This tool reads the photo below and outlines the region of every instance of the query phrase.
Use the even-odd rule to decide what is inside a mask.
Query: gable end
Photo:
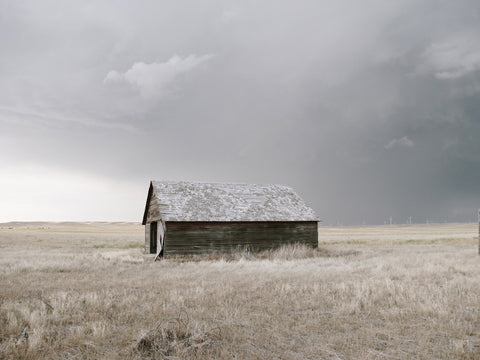
[[[142,225],[146,225],[147,218],[148,214],[150,201],[153,193],[153,188],[152,181],[150,181],[150,184],[146,202],[143,219],[142,221]]]

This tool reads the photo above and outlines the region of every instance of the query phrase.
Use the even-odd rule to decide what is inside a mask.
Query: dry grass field
[[[241,253],[185,259],[170,259],[154,263],[142,256],[143,230],[140,225],[125,223],[0,223],[0,359],[378,359],[480,359],[480,258],[477,253],[477,224],[445,224],[367,227],[320,227],[319,251],[298,247],[291,247],[256,255]]]

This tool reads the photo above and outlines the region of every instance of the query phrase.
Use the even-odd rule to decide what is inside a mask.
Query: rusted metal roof
[[[319,221],[313,210],[288,186],[269,184],[271,185],[231,183],[210,183],[178,181],[152,181],[146,206],[144,218],[145,223],[149,206],[156,206],[163,221],[196,222],[264,221]]]

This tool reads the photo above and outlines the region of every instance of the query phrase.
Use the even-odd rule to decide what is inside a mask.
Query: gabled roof
[[[289,187],[281,185],[269,185],[230,183],[209,183],[178,181],[151,181],[143,221],[145,225],[150,204],[157,206],[163,221],[192,222],[271,221],[319,221],[313,210]],[[151,201],[153,196],[155,201]]]

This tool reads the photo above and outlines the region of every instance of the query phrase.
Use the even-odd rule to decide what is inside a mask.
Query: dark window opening
[[[150,225],[150,253],[152,254],[156,254],[157,250],[157,222],[152,222]]]

